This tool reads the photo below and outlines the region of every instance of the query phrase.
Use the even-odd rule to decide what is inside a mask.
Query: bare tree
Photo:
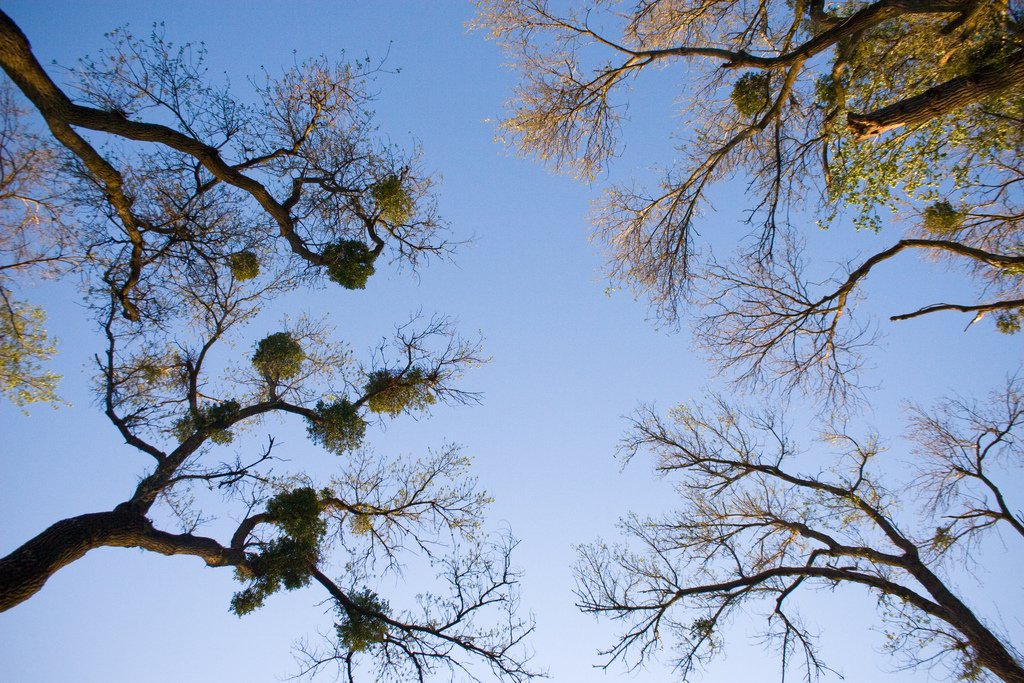
[[[580,609],[624,623],[622,635],[604,655],[638,665],[664,646],[674,647],[678,669],[685,679],[722,648],[730,616],[739,611],[760,613],[765,620],[764,635],[780,655],[783,679],[787,670],[800,665],[809,681],[828,666],[821,660],[813,632],[797,612],[801,594],[824,586],[837,593],[859,586],[877,595],[890,649],[907,667],[948,665],[954,675],[970,680],[1024,681],[1021,655],[1007,638],[959,595],[948,578],[967,562],[978,561],[983,535],[1003,528],[1005,542],[1024,541],[1024,518],[1009,497],[1022,452],[1024,388],[1018,378],[980,404],[962,399],[945,401],[932,409],[912,407],[909,437],[915,444],[914,473],[899,479],[882,475],[886,458],[875,436],[857,439],[841,430],[823,437],[839,451],[825,466],[819,454],[803,455],[792,442],[782,419],[777,413],[740,409],[717,397],[705,406],[679,406],[667,421],[651,409],[640,412],[623,447],[628,456],[650,451],[656,458],[658,472],[676,481],[682,508],[661,518],[626,517],[622,527],[629,540],[617,545],[594,544],[580,548],[577,592]]]
[[[348,679],[354,679],[359,656],[373,657],[375,667],[424,679],[442,669],[467,666],[464,657],[484,661],[500,679],[525,680],[534,675],[526,668],[521,641],[532,627],[515,616],[518,578],[509,561],[514,541],[490,541],[482,523],[488,498],[467,474],[469,460],[451,445],[415,462],[384,461],[363,446],[369,418],[425,411],[437,402],[462,403],[476,399],[454,384],[465,368],[481,361],[475,345],[458,339],[446,320],[410,321],[363,366],[330,339],[323,326],[302,320],[259,341],[248,363],[220,366],[212,361],[216,347],[252,319],[273,290],[293,286],[295,280],[243,284],[210,268],[207,280],[180,280],[169,285],[193,316],[180,333],[138,325],[121,317],[118,292],[110,291],[104,326],[109,345],[97,359],[104,410],[131,450],[152,462],[150,469],[127,499],[108,510],[60,520],[0,560],[0,607],[8,610],[34,595],[54,573],[99,547],[137,547],[167,555],[195,555],[212,567],[231,567],[246,586],[235,595],[231,608],[241,615],[258,608],[276,591],[319,583],[335,603],[339,619],[330,657],[318,655],[313,669],[338,658]],[[253,453],[253,443],[229,447],[242,430],[252,430],[273,413],[304,419],[311,439],[339,457],[340,475],[319,485],[300,470],[283,471],[273,438]],[[392,606],[374,590],[389,573],[400,573],[411,555],[432,562],[439,570],[439,583],[420,606]],[[220,540],[196,534],[205,520],[232,510],[240,521],[229,539]],[[195,486],[218,490],[230,506],[215,513],[194,504]],[[162,507],[181,520],[182,533],[159,529],[152,514]],[[325,567],[340,560],[347,569],[340,579],[329,578]]]
[[[945,239],[907,238],[840,274],[838,278],[825,283],[807,283],[800,245],[788,238],[784,250],[769,262],[749,258],[740,263],[712,263],[704,270],[705,313],[696,327],[696,339],[720,367],[735,370],[738,382],[753,385],[782,386],[785,391],[800,389],[823,400],[823,405],[838,406],[858,397],[863,349],[875,339],[871,326],[855,320],[852,314],[860,285],[875,268],[907,251],[918,250],[967,263],[976,274],[988,281],[989,300],[979,303],[937,303],[890,317],[896,322],[939,311],[954,311],[972,314],[970,325],[993,312],[998,330],[1013,334],[1020,329],[1019,311],[1024,305],[1024,257],[1011,247],[1000,253],[972,247],[962,242]]]
[[[865,278],[916,253],[967,272],[981,291],[977,300],[937,303],[892,316],[899,321],[948,310],[993,318],[1001,333],[1019,330],[1023,301],[1021,159],[1024,148],[1024,12],[1019,2],[900,0],[762,2],[643,0],[629,3],[478,0],[479,22],[511,55],[520,79],[502,129],[513,148],[591,181],[612,164],[629,100],[644,96],[639,87],[657,68],[687,75],[677,147],[651,186],[621,184],[608,188],[595,211],[595,232],[608,247],[610,277],[649,298],[656,314],[674,322],[684,302],[700,304],[697,336],[717,364],[749,384],[804,390],[829,409],[859,397],[861,352],[874,339],[874,328],[852,315]],[[626,518],[626,544],[581,547],[578,596],[581,609],[624,624],[621,637],[603,654],[636,666],[670,642],[683,678],[721,648],[727,619],[742,607],[765,606],[766,635],[778,645],[784,672],[800,659],[810,679],[826,667],[795,608],[801,593],[816,586],[867,588],[879,596],[895,650],[915,663],[946,662],[964,677],[1022,681],[1024,668],[1014,646],[959,597],[947,578],[961,544],[1001,525],[1018,532],[1020,517],[995,481],[1007,472],[993,461],[1019,457],[1020,384],[1014,381],[997,402],[1004,411],[973,409],[976,420],[940,449],[939,423],[953,434],[970,410],[953,403],[913,425],[925,466],[920,479],[905,482],[885,477],[874,439],[858,441],[839,428],[831,439],[846,446],[832,470],[809,464],[794,450],[777,413],[739,409],[720,399],[706,408],[679,408],[668,422],[649,410],[638,416],[625,452],[654,451],[660,472],[679,481],[681,509],[660,519]],[[875,253],[856,257],[826,283],[810,281],[794,215],[825,228],[849,216],[856,228],[879,231],[893,223],[906,232]],[[734,261],[709,258],[697,239],[713,185],[730,180],[745,182],[749,230]],[[917,509],[913,491],[934,496]],[[935,497],[934,481],[956,481]]]
[[[319,273],[349,289],[362,289],[386,246],[405,264],[448,249],[430,194],[430,181],[415,172],[415,157],[374,141],[361,68],[312,60],[260,85],[261,104],[251,108],[206,83],[198,50],[174,46],[157,32],[146,42],[115,31],[111,53],[70,70],[81,104],[72,101],[40,67],[18,27],[0,14],[0,63],[41,115],[56,142],[47,143],[56,156],[71,266],[82,276],[106,346],[95,358],[99,403],[131,453],[150,463],[138,485],[110,509],[63,518],[0,559],[0,610],[12,609],[42,589],[49,577],[98,547],[134,547],[166,555],[194,555],[210,566],[231,568],[242,585],[230,603],[234,613],[247,615],[279,591],[317,584],[336,616],[327,644],[307,648],[307,674],[334,663],[347,680],[385,676],[422,681],[463,671],[473,678],[525,681],[533,677],[524,642],[533,624],[518,615],[518,575],[511,562],[514,538],[489,534],[482,519],[489,499],[469,474],[469,459],[455,446],[445,445],[414,461],[379,458],[364,444],[370,422],[429,411],[434,405],[472,403],[478,398],[458,385],[464,370],[483,361],[477,343],[459,338],[448,319],[413,317],[361,362],[335,341],[326,325],[302,318],[283,323],[240,357],[224,352],[225,342],[240,342],[267,302],[286,292],[317,283]],[[310,440],[339,462],[337,476],[315,482],[298,462],[280,458],[276,441],[241,436],[260,428],[271,415],[304,421]],[[388,577],[401,574],[415,561],[437,575],[418,601],[380,595]],[[214,517],[239,520],[225,538],[202,535],[202,527]],[[203,490],[219,492],[223,507],[202,505]],[[168,515],[180,523],[178,532],[161,528]],[[12,259],[28,268],[25,248]],[[139,122],[141,112],[158,122]]]

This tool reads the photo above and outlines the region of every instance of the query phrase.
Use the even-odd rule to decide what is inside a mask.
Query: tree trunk
[[[168,555],[185,554],[200,556],[210,566],[234,566],[245,567],[245,556],[241,550],[226,548],[212,539],[187,534],[175,535],[155,529],[147,518],[134,512],[116,510],[109,512],[90,513],[59,521],[0,560],[0,613],[23,602],[39,591],[50,577],[60,569],[84,556],[90,550],[101,547],[137,547]]]
[[[1019,50],[1009,56],[1005,62],[997,66],[984,67],[970,74],[958,77],[933,87],[917,95],[865,114],[848,113],[848,127],[861,140],[878,136],[887,131],[906,126],[917,126],[1004,91],[1012,87],[1024,85],[1024,50]]]

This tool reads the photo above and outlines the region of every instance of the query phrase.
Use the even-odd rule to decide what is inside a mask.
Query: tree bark
[[[958,77],[935,86],[917,95],[865,114],[848,113],[848,128],[861,140],[872,138],[891,130],[906,126],[917,126],[1004,91],[1012,87],[1024,85],[1024,50],[1019,50],[1009,56],[1005,62],[997,66],[984,67],[970,74]]]
[[[1024,666],[994,633],[980,621],[973,611],[948,589],[940,579],[915,556],[907,570],[921,583],[938,604],[946,610],[947,614],[945,621],[956,628],[965,636],[975,655],[976,662],[990,671],[1006,683],[1024,683]]]
[[[48,579],[60,569],[84,556],[90,550],[101,547],[137,547],[167,555],[182,554],[194,555],[203,559],[208,566],[234,566],[246,568],[245,553],[239,549],[226,548],[213,539],[185,534],[175,535],[155,529],[146,517],[129,511],[116,509],[109,512],[90,513],[59,521],[0,560],[0,613],[23,602],[40,590]]]

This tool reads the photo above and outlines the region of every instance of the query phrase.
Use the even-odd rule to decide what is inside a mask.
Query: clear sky
[[[671,507],[671,491],[641,459],[623,468],[613,455],[628,413],[646,401],[665,408],[719,386],[683,331],[659,329],[646,320],[646,306],[624,293],[606,293],[600,246],[589,241],[588,206],[608,180],[648,175],[652,163],[671,161],[671,130],[686,123],[673,116],[670,97],[639,86],[633,93],[624,151],[611,174],[590,186],[550,173],[533,161],[517,159],[495,142],[495,124],[514,83],[497,46],[464,26],[474,13],[470,4],[456,1],[292,2],[67,2],[8,0],[3,7],[26,32],[41,63],[67,64],[106,45],[103,33],[126,23],[139,35],[160,20],[174,42],[206,42],[211,74],[226,72],[237,85],[264,66],[271,72],[310,55],[382,58],[399,73],[378,77],[375,109],[382,132],[400,146],[422,145],[426,167],[440,175],[440,208],[456,238],[470,240],[452,262],[433,263],[418,278],[390,270],[373,278],[365,291],[324,290],[282,302],[278,311],[327,313],[354,350],[366,350],[415,310],[451,314],[465,335],[481,332],[492,363],[469,374],[464,385],[485,395],[481,407],[439,408],[429,420],[399,420],[368,437],[379,451],[414,454],[452,440],[475,456],[478,478],[496,499],[489,519],[494,529],[507,525],[522,541],[515,562],[524,569],[523,605],[536,616],[535,663],[558,681],[672,681],[671,672],[657,666],[635,674],[594,670],[596,648],[610,643],[613,631],[574,610],[570,569],[574,544],[615,535],[615,520],[629,509],[653,512]],[[277,680],[295,673],[290,643],[331,625],[313,590],[274,595],[263,609],[241,620],[227,611],[236,584],[229,570],[210,570],[194,557],[166,558],[130,549],[94,551],[54,576],[36,597],[0,617],[0,681],[63,683]],[[57,367],[66,376],[61,391],[74,408],[33,408],[27,417],[8,405],[0,406],[0,553],[13,548],[61,517],[109,508],[126,497],[147,462],[121,443],[90,395],[89,358],[98,347],[88,322],[63,285],[42,284],[30,295],[50,308],[50,330],[62,340]],[[928,402],[952,390],[980,394],[1022,366],[1022,338],[993,334],[988,326],[961,332],[966,321],[951,315],[882,326],[887,335],[871,355],[874,410],[865,416],[898,453],[904,452],[899,404],[904,398]],[[894,665],[876,652],[882,637],[867,630],[875,601],[861,592],[821,595],[825,651],[851,681],[877,680]],[[959,280],[908,260],[901,267],[879,271],[869,282],[868,308],[883,316],[952,297]],[[960,584],[987,609],[995,585],[1009,630],[1024,633],[1017,615],[1024,612],[1020,581],[1001,582],[1018,560],[1001,548]],[[776,666],[761,646],[745,644],[746,623],[736,623],[727,657],[703,678],[715,682],[776,680]],[[860,234],[838,225],[826,234],[807,229],[817,262],[842,261],[889,244],[895,236]],[[742,183],[733,183],[717,193],[719,211],[704,219],[702,233],[724,251],[739,234]],[[290,458],[321,468],[325,457],[295,428],[281,428]],[[887,680],[926,681],[928,674],[901,672]],[[665,71],[661,78],[678,86],[686,76]],[[814,411],[806,407],[795,418],[807,422]]]

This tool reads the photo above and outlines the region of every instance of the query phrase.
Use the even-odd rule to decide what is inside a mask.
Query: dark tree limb
[[[1017,299],[981,304],[967,305],[943,303],[930,305],[909,313],[891,316],[889,320],[896,321],[907,320],[938,311],[955,311],[968,313],[972,312],[981,314],[993,311],[1024,308],[1024,299]]]
[[[33,55],[28,41],[19,28],[4,12],[0,10],[0,65],[39,110],[55,138],[80,159],[101,184],[124,227],[132,246],[128,277],[119,288],[118,294],[125,318],[134,321],[139,320],[139,311],[129,297],[141,275],[144,245],[143,224],[133,212],[133,199],[125,193],[123,176],[86,141],[72,129],[73,117],[68,113],[76,107],[53,82]],[[104,112],[115,118],[125,119],[119,114]]]
[[[1018,50],[997,66],[986,66],[972,73],[949,80],[912,97],[902,100],[868,113],[850,113],[847,120],[849,129],[861,140],[876,137],[888,131],[903,127],[917,127],[935,118],[940,117],[1013,88],[1020,88],[1024,83],[1024,50]]]
[[[239,550],[225,547],[213,539],[189,534],[172,534],[156,529],[146,517],[120,507],[112,511],[85,514],[59,521],[0,560],[0,611],[5,611],[28,599],[42,588],[46,581],[59,570],[82,557],[91,550],[102,547],[136,547],[166,555],[193,555],[199,557],[212,567],[230,566],[245,567],[245,555]]]
[[[959,0],[881,0],[862,8],[845,19],[828,21],[828,28],[790,51],[768,56],[753,54],[745,50],[732,50],[724,48],[681,46],[652,50],[632,50],[618,46],[601,38],[591,30],[577,27],[561,22],[562,26],[593,37],[621,52],[631,55],[631,59],[622,68],[642,68],[654,60],[669,57],[703,57],[721,60],[723,68],[736,68],[749,67],[767,69],[785,67],[808,59],[851,37],[891,19],[906,15],[960,13],[973,3],[966,3]],[[818,16],[824,18],[824,14],[819,12]]]

